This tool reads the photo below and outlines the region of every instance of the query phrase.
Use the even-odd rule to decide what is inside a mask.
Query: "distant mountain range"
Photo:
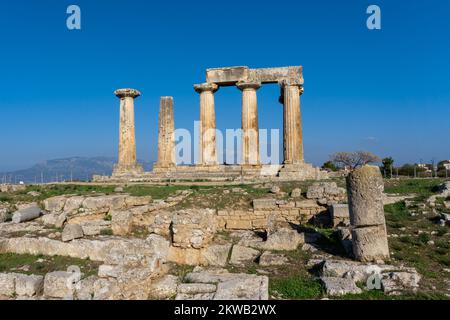
[[[116,158],[108,157],[72,157],[70,158],[50,160],[35,165],[27,169],[8,172],[0,173],[0,183],[18,183],[22,181],[26,183],[42,183],[68,181],[90,181],[93,175],[111,175],[113,167],[117,160]],[[152,163],[148,162],[139,161],[147,172],[152,169]]]

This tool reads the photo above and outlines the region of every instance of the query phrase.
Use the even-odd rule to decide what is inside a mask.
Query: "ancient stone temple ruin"
[[[114,92],[120,99],[119,159],[111,177],[94,176],[94,180],[99,181],[124,180],[142,182],[140,181],[183,180],[231,181],[242,180],[262,181],[269,180],[302,180],[327,178],[326,173],[304,162],[302,123],[300,104],[304,81],[301,66],[251,69],[247,67],[232,67],[208,69],[206,73],[206,82],[194,85],[195,90],[200,96],[200,126],[198,162],[194,165],[177,165],[175,156],[174,127],[174,103],[172,97],[162,97],[159,116],[158,139],[158,160],[151,172],[144,172],[136,159],[135,127],[134,122],[134,99],[140,95],[139,91],[132,89],[121,89]],[[215,106],[215,94],[220,87],[236,86],[242,93],[241,159],[239,165],[227,165],[219,163],[217,153]],[[257,91],[263,84],[277,84],[281,87],[279,101],[283,106],[283,130],[284,160],[282,164],[261,164],[260,155],[257,97]]]

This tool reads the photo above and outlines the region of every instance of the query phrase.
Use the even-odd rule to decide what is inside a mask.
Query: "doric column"
[[[261,87],[261,83],[257,82],[240,82],[236,85],[242,92],[242,165],[246,166],[251,165],[255,166],[260,165],[259,140],[258,115],[257,106],[257,95],[256,90]]]
[[[133,89],[120,89],[115,91],[115,95],[120,98],[120,117],[119,140],[119,152],[118,163],[115,165],[113,174],[135,174],[143,172],[143,168],[137,163],[136,156],[135,126],[134,105],[134,99],[140,95],[140,91]]]
[[[217,84],[207,83],[194,85],[194,90],[200,94],[200,122],[199,165],[213,166],[218,165],[216,151],[216,134],[215,115],[214,94],[218,89]]]
[[[161,97],[160,100],[159,123],[158,136],[158,160],[154,167],[157,168],[170,168],[176,165],[175,157],[174,134],[174,124],[173,101],[173,97]]]
[[[283,105],[284,147],[284,164],[298,164],[304,162],[303,139],[302,134],[302,128],[300,104],[300,96],[303,92],[303,86],[295,83],[293,84],[286,81],[281,83],[281,94],[280,101]]]

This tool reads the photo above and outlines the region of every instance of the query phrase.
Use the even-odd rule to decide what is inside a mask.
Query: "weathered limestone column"
[[[174,122],[173,101],[173,97],[161,97],[160,100],[159,123],[158,140],[158,160],[154,167],[156,169],[166,169],[174,167],[176,164],[175,156],[174,131]]]
[[[303,92],[303,86],[300,84],[283,81],[281,84],[281,93],[280,102],[284,105],[283,112],[284,142],[284,164],[299,164],[304,163],[303,138],[302,133],[301,113],[300,108],[300,96]]]
[[[366,165],[351,172],[347,178],[347,184],[350,218],[352,229],[353,252],[355,259],[363,262],[384,261],[389,260],[389,252],[384,212],[383,197],[384,186],[382,176],[378,167]]]
[[[257,82],[240,82],[236,85],[242,92],[242,164],[244,166],[260,166],[259,133],[258,121],[257,98],[256,90],[261,87],[261,83]]]
[[[120,98],[120,117],[119,140],[119,153],[118,162],[114,168],[113,175],[130,174],[138,174],[143,172],[143,168],[137,163],[136,158],[135,124],[134,107],[134,99],[142,94],[139,91],[134,89],[120,89],[115,91],[115,95]]]
[[[205,83],[203,84],[193,85],[196,92],[200,93],[200,127],[199,156],[199,164],[206,166],[214,166],[218,165],[216,150],[216,134],[215,115],[214,94],[218,89],[218,85],[211,83]]]

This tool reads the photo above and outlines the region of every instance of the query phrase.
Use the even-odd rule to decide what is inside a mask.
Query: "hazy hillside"
[[[80,180],[83,181],[90,180],[93,175],[109,175],[112,173],[112,169],[117,160],[111,157],[94,157],[90,158],[84,157],[72,157],[70,158],[50,160],[35,165],[30,168],[11,172],[0,173],[0,182],[11,182],[13,183],[21,181],[29,183],[39,182],[72,181]],[[152,163],[139,161],[143,165],[146,171],[152,170]]]

